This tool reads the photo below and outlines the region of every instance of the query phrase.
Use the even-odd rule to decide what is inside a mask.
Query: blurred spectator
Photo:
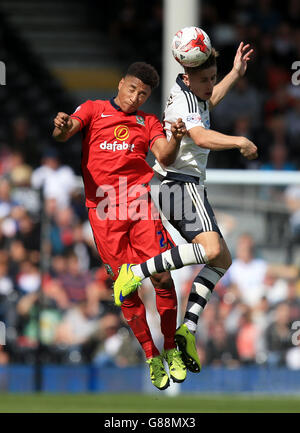
[[[65,208],[57,210],[52,220],[50,237],[51,241],[52,251],[53,254],[59,254],[65,252],[72,247],[74,241],[73,236],[74,227],[77,222],[75,218],[74,213],[71,207],[65,207]]]
[[[40,287],[41,283],[41,276],[38,267],[28,260],[24,260],[20,265],[19,272],[16,278],[17,288],[20,292],[22,294],[37,292]]]
[[[32,136],[31,131],[34,129],[30,127],[30,123],[28,118],[22,115],[14,118],[12,121],[9,140],[12,148],[18,152],[22,152],[25,148],[28,155],[30,155],[31,162],[35,165],[37,161],[38,150],[35,138]]]
[[[13,329],[16,325],[17,318],[16,309],[16,304],[18,296],[15,290],[14,286],[13,281],[9,273],[9,267],[7,261],[2,261],[0,264],[0,322],[5,323],[7,330],[8,328]],[[7,334],[7,338],[11,337]]]
[[[254,246],[254,239],[250,234],[244,233],[238,239],[236,250],[236,255],[231,266],[227,272],[225,278],[229,288],[237,298],[247,305],[254,306],[259,302],[263,295],[263,283],[267,270],[267,263],[262,259],[255,256]]]
[[[238,329],[236,337],[236,343],[238,355],[240,360],[242,364],[254,364],[256,360],[257,350],[257,343],[259,335],[258,334],[258,330],[255,324],[252,320],[252,313],[251,308],[247,307],[247,308],[242,314],[239,321]]]
[[[86,299],[83,298],[75,304],[65,312],[59,325],[56,330],[55,337],[55,344],[67,353],[67,358],[64,358],[66,362],[76,363],[84,361],[83,354],[85,351],[85,345],[88,349],[86,356],[89,356],[89,352],[94,349],[94,343],[100,330],[100,323],[98,318],[90,315],[89,307]]]
[[[71,195],[77,186],[76,177],[71,167],[65,165],[61,165],[58,153],[55,148],[47,148],[43,154],[42,161],[42,165],[34,170],[32,176],[32,186],[37,189],[44,188],[44,196],[46,200],[51,199],[55,199],[58,208],[63,208],[69,206],[71,199]]]
[[[289,160],[288,155],[288,149],[286,145],[285,144],[281,144],[277,143],[279,144],[274,144],[270,149],[270,154],[269,161],[261,166],[262,171],[263,170],[282,170],[287,171],[296,170],[296,166],[293,162]]]
[[[68,298],[70,302],[79,302],[86,299],[87,294],[87,290],[88,284],[90,284],[92,280],[92,277],[89,272],[80,270],[80,264],[78,258],[74,253],[70,253],[67,258],[66,265],[66,271],[59,277],[59,281]]]
[[[239,366],[239,358],[235,341],[234,335],[228,334],[225,329],[224,325],[221,321],[217,321],[214,325],[211,336],[207,342],[205,347],[206,357],[206,364],[216,366],[226,366],[231,368]]]
[[[264,108],[265,113],[267,121],[272,116],[280,115],[284,115],[289,109],[293,108],[294,103],[294,99],[289,95],[287,85],[286,83],[276,89],[274,93],[272,93],[270,98],[266,102]],[[291,78],[288,76],[287,84]]]
[[[273,321],[268,327],[265,334],[267,353],[267,363],[271,366],[281,366],[285,365],[285,356],[288,349],[292,347],[291,332],[291,325],[290,308],[288,304],[284,302],[282,302],[275,308]]]
[[[99,341],[93,357],[93,364],[99,367],[108,366],[113,366],[124,367],[137,364],[143,360],[143,354],[129,330],[120,321],[120,317],[118,314],[108,313],[101,318],[99,333],[97,337]]]
[[[0,180],[0,219],[3,219],[9,216],[11,212],[14,207],[18,206],[18,203],[12,200],[11,195],[11,184],[8,179],[2,178]]]
[[[249,83],[248,79],[246,77],[242,77],[237,82],[235,86],[226,97],[226,99],[217,105],[212,112],[212,116],[216,124],[216,130],[228,130],[228,126],[232,128],[237,118],[241,116],[248,117],[255,128],[259,123],[261,114],[261,96],[253,85]]]
[[[5,351],[5,347],[0,345],[0,366],[1,366],[5,365],[9,363],[9,356],[7,352]]]
[[[38,348],[38,338],[42,344],[40,351],[41,360],[44,362],[60,362],[62,358],[61,354],[55,344],[56,333],[61,322],[63,312],[65,307],[65,303],[60,301],[58,296],[49,290],[48,293],[39,294],[38,292],[28,293],[21,297],[17,305],[17,311],[19,316],[18,325],[18,337],[16,343],[12,348],[12,355],[16,362],[31,363],[35,361],[37,346]]]
[[[272,7],[272,0],[261,0],[257,2],[257,8],[253,11],[252,20],[260,27],[263,32],[267,32],[271,31],[279,25],[280,21],[280,16],[279,11]]]
[[[289,185],[286,189],[284,193],[284,197],[285,203],[289,212],[289,232],[287,245],[286,262],[289,263],[294,263],[294,252],[295,248],[300,242],[300,185]]]
[[[296,155],[299,155],[299,151],[298,146],[300,139],[300,97],[295,99],[294,106],[287,112],[286,117],[286,122],[287,132],[290,138],[292,149],[293,152],[297,152]]]

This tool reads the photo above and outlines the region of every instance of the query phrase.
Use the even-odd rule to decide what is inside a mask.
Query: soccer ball
[[[212,49],[210,40],[207,34],[201,29],[197,27],[185,27],[177,32],[174,37],[171,45],[172,51],[174,57],[182,66],[191,67],[195,67],[199,66],[205,62],[211,53],[211,49]]]

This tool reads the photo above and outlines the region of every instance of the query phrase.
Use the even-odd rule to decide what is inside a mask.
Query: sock
[[[143,279],[155,274],[160,273],[171,270],[179,269],[185,266],[195,264],[202,264],[207,263],[208,259],[207,259],[205,251],[202,245],[198,244],[191,243],[177,246],[158,255],[152,258],[141,264],[136,265],[131,268],[135,275],[140,277]]]
[[[167,350],[177,347],[174,338],[176,329],[177,313],[177,298],[175,288],[173,284],[171,288],[155,288],[156,296],[156,304],[158,312],[160,316],[161,322],[161,331],[164,337],[164,349]]]
[[[215,286],[225,273],[226,269],[221,268],[217,267],[212,267],[206,264],[195,279],[193,283],[191,291],[188,300],[186,311],[184,318],[184,322],[190,331],[194,333],[196,332],[197,322],[211,296],[213,290]]]
[[[139,296],[137,292],[134,292],[130,297],[124,301],[121,307],[124,316],[127,322],[141,346],[144,351],[146,358],[150,358],[160,355],[159,351],[155,345],[153,341],[152,337],[146,318],[146,312],[145,307]]]

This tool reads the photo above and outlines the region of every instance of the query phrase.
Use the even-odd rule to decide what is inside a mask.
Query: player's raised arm
[[[232,70],[216,85],[214,87],[212,95],[209,101],[210,109],[214,108],[225,96],[233,86],[239,78],[245,75],[247,68],[247,63],[251,60],[251,56],[254,50],[250,48],[250,44],[244,45],[244,42],[241,42],[238,48],[234,59],[233,66]]]
[[[171,129],[172,135],[170,141],[165,138],[159,138],[152,144],[151,150],[155,156],[159,163],[165,166],[171,165],[175,160],[180,146],[181,140],[186,133],[186,129],[184,121],[180,118],[171,124]]]
[[[256,145],[245,137],[241,136],[232,136],[223,134],[216,131],[197,126],[189,130],[188,133],[196,145],[208,149],[216,151],[232,149],[238,149],[242,155],[248,159],[253,159],[257,158],[257,149]]]
[[[71,118],[69,115],[63,112],[59,112],[56,117],[55,116],[54,123],[55,127],[53,133],[53,137],[56,141],[63,142],[67,141],[67,140],[80,130],[80,122],[76,119]]]

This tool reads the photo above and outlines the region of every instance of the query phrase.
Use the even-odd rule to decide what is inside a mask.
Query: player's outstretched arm
[[[171,124],[171,129],[172,135],[170,141],[164,138],[160,138],[155,141],[152,146],[151,150],[155,156],[159,163],[166,167],[166,166],[170,165],[175,161],[179,148],[181,141],[183,137],[186,133],[186,128],[184,123],[180,117],[179,119]]]
[[[213,93],[209,101],[210,109],[214,108],[225,96],[233,86],[239,78],[245,75],[247,68],[248,61],[250,61],[254,50],[250,48],[250,44],[244,45],[244,42],[241,42],[236,52],[234,60],[232,69],[218,84],[214,86]]]
[[[248,159],[253,159],[257,158],[257,149],[256,145],[245,137],[241,136],[232,136],[220,133],[216,131],[204,128],[200,126],[195,127],[190,129],[188,133],[196,145],[208,149],[216,151],[234,149],[238,149],[242,155]]]
[[[55,116],[54,123],[55,127],[53,133],[53,137],[56,141],[63,142],[67,141],[67,140],[80,130],[80,123],[78,120],[71,118],[68,114],[61,112],[59,112],[56,117]]]

